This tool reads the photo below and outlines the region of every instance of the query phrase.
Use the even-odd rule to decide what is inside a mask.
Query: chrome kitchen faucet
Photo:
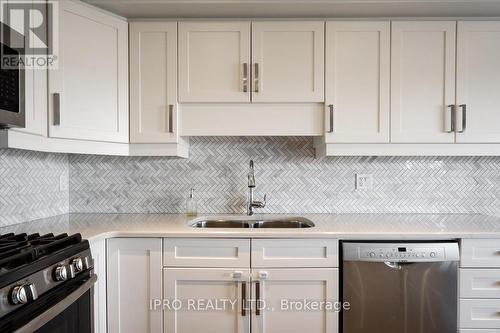
[[[266,201],[267,195],[268,194],[264,195],[264,200],[262,201],[254,201],[254,190],[256,186],[255,181],[254,167],[254,163],[252,159],[250,162],[250,167],[248,175],[248,184],[249,192],[247,208],[247,215],[251,216],[254,215],[254,208],[264,208],[266,205]]]

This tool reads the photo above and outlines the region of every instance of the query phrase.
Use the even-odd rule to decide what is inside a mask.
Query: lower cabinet
[[[305,269],[263,269],[253,270],[245,269],[239,270],[220,268],[165,268],[164,273],[164,311],[165,333],[189,333],[196,332],[231,333],[235,332],[242,333],[248,332],[257,333],[287,332],[294,333],[331,333],[338,332],[337,315],[335,308],[338,297],[338,270],[333,268]]]
[[[107,301],[108,333],[140,333],[153,332],[158,333],[162,331],[162,310],[155,311],[151,307],[151,303],[155,300],[162,300],[162,240],[158,238],[115,238],[107,241]]]
[[[276,239],[256,240],[244,239],[207,239],[169,238],[163,240],[158,238],[116,238],[107,241],[107,306],[107,332],[112,333],[137,332],[192,333],[198,332],[213,333],[273,333],[277,332],[298,333],[338,333],[338,327],[338,244],[337,240]],[[316,267],[299,267],[306,257],[316,263]],[[250,258],[262,258],[252,266]],[[234,267],[222,267],[223,263]],[[283,262],[279,261],[278,256],[283,257]],[[95,331],[103,332],[99,326]]]
[[[468,239],[461,242],[460,292],[459,317],[460,333],[500,333],[500,288],[499,284],[500,280],[500,241],[492,239]]]

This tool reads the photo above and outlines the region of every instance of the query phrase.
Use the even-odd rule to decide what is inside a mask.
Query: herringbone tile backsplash
[[[64,154],[51,154],[28,151],[5,149],[0,149],[0,227],[35,219],[67,213],[69,209],[69,200],[68,179],[69,173],[68,156]]]
[[[256,192],[257,200],[268,192],[268,206],[261,212],[270,213],[483,213],[500,215],[500,158],[486,157],[332,157],[320,159],[315,158],[311,138],[191,138],[191,155],[190,159],[138,157],[133,158],[79,155],[69,156],[70,174],[70,208],[71,212],[184,213],[185,200],[191,187],[195,187],[199,213],[243,213],[245,209],[248,165],[250,158],[255,160],[257,185]],[[368,191],[355,191],[355,173],[368,173],[374,176],[373,190]]]
[[[256,164],[257,200],[268,192],[268,206],[261,212],[270,213],[480,213],[500,215],[500,158],[488,157],[335,157],[315,159],[312,138],[191,138],[191,155],[190,159],[152,157],[136,158],[82,155],[51,154],[17,150],[0,149],[0,227],[35,219],[69,212],[184,213],[185,200],[191,187],[195,188],[200,213],[244,213],[246,203],[248,162],[253,158]],[[356,173],[369,173],[374,175],[373,190],[359,192],[354,189]]]

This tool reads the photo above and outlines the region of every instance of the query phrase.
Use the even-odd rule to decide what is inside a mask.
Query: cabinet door
[[[324,22],[297,22],[285,21],[283,22],[253,22],[252,27],[252,102],[324,102]]]
[[[326,113],[325,117],[326,133],[325,139],[327,143],[339,142],[350,143],[360,142],[373,143],[380,143],[389,142],[390,52],[390,22],[327,22],[326,49]]]
[[[457,110],[457,142],[478,143],[500,143],[500,68],[499,64],[500,54],[500,22],[458,22],[457,47],[457,104],[462,106]]]
[[[130,28],[130,142],[135,143],[168,143],[177,141],[177,22],[131,22]]]
[[[391,108],[391,141],[399,143],[453,143],[455,139],[451,126],[452,117],[450,105],[455,104],[455,49],[456,23],[435,21],[429,22],[392,22]]]
[[[249,281],[250,271],[246,269],[239,270],[216,268],[166,268],[164,272],[164,298],[173,305],[164,307],[165,315],[164,333],[192,333],[196,332],[217,333],[250,333],[250,312],[242,309],[244,299],[250,300],[250,285]],[[177,306],[173,301],[181,303]]]
[[[250,84],[249,80],[250,70],[250,22],[179,22],[179,102],[250,102]]]
[[[277,332],[298,333],[338,333],[338,314],[327,306],[334,306],[338,299],[338,269],[306,269],[284,269],[254,270],[252,274],[254,289],[253,297],[257,306],[264,309],[259,312],[253,310],[252,317],[252,333],[273,333]],[[324,304],[316,309],[305,308],[307,301],[312,301],[319,305],[319,301]]]
[[[50,137],[117,142],[128,142],[128,25],[126,21],[86,5],[71,1],[59,1],[59,42],[58,69],[49,71],[49,105],[50,117],[49,133]]]
[[[151,309],[150,302],[162,299],[162,277],[161,238],[116,238],[107,241],[107,294],[108,316],[108,332],[113,333],[117,332],[121,333],[154,332],[158,333],[162,331],[162,311]]]

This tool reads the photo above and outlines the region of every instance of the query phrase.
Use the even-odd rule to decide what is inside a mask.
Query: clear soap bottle
[[[186,206],[186,215],[190,217],[194,217],[197,216],[197,205],[196,201],[194,197],[194,189],[191,189],[190,192],[188,199],[187,197]]]

